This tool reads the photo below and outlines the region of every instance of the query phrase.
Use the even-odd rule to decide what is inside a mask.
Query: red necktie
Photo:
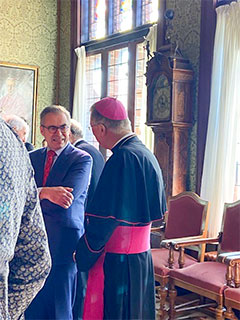
[[[53,159],[56,154],[53,150],[49,150],[47,153],[47,159],[44,170],[43,182],[43,186],[45,186],[47,178],[51,169],[53,161]]]

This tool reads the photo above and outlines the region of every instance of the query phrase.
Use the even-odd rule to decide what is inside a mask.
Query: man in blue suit
[[[54,105],[46,108],[42,111],[40,116],[41,124],[40,130],[47,143],[48,147],[39,149],[30,153],[31,162],[35,171],[35,178],[39,193],[40,201],[46,227],[52,261],[52,269],[43,288],[33,301],[27,310],[25,315],[26,319],[55,319],[68,320],[72,319],[72,309],[75,297],[77,269],[72,257],[76,247],[77,242],[84,232],[84,206],[91,173],[92,160],[89,154],[72,146],[69,142],[70,126],[70,113],[63,107]]]

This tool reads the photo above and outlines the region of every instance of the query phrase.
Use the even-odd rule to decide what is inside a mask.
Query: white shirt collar
[[[121,138],[113,145],[111,149],[113,149],[119,142],[128,137],[134,134],[132,131],[131,133],[129,133],[125,135]]]
[[[69,142],[67,142],[67,144],[63,147],[55,151],[56,155],[56,157],[59,157],[62,152],[69,144]],[[49,149],[51,148],[47,148],[47,151],[51,150]]]

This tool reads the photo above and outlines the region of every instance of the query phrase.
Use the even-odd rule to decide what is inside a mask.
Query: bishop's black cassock
[[[142,143],[135,135],[131,134],[122,139],[112,150],[113,154],[106,163],[92,201],[88,206],[87,211],[88,224],[84,235],[79,241],[76,254],[76,258],[79,270],[85,271],[90,269],[83,319],[155,319],[154,277],[150,246],[150,222],[161,219],[166,209],[166,203],[162,173],[156,158]]]

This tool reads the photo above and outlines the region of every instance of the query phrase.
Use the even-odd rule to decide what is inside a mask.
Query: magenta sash
[[[112,253],[125,254],[135,254],[144,252],[150,250],[150,232],[151,224],[141,227],[129,226],[120,226],[116,228],[106,245],[104,253],[103,253],[89,272],[88,278],[86,295],[84,305],[83,320],[103,319],[103,312],[104,300],[103,296],[104,290],[104,276],[103,265],[105,257],[106,252]]]

